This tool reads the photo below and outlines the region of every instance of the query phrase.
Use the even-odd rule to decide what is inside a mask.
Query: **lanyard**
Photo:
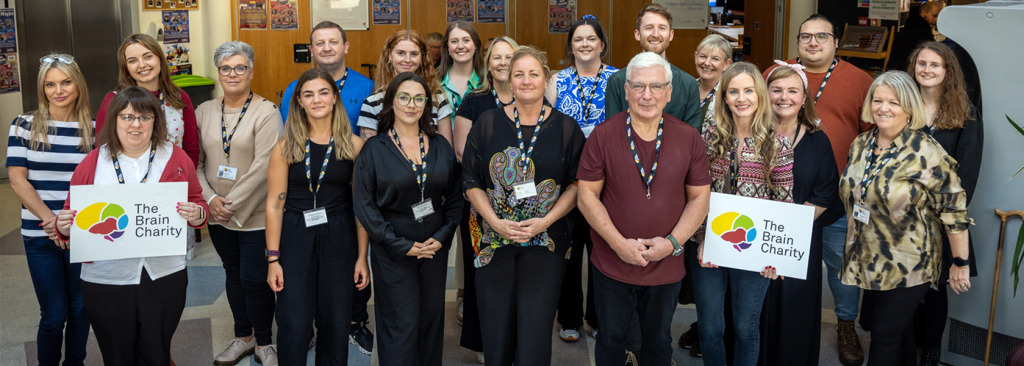
[[[494,97],[496,102],[497,108],[501,109],[505,106],[510,105],[515,103],[515,98],[514,93],[511,100],[508,104],[501,102],[496,91],[496,89],[492,88],[492,93]]]
[[[535,127],[533,135],[528,148],[524,147],[524,142],[522,134],[522,130],[518,112],[516,107],[513,108],[513,113],[519,148],[523,155],[520,164],[524,174],[526,173],[533,150],[541,128],[541,124],[544,118],[545,107],[543,105],[538,120],[538,121]]]
[[[392,127],[391,132],[391,136],[402,155],[408,160],[416,177],[418,187],[421,194],[421,201],[424,201],[424,196],[426,180],[426,153],[424,141],[424,136],[421,130],[419,133],[419,145],[421,160],[421,164],[418,165],[407,155],[402,147],[399,137],[396,130]]]
[[[664,122],[663,118],[659,121],[656,140],[655,157],[649,176],[645,172],[643,167],[632,136],[631,119],[630,115],[627,113],[626,124],[626,131],[632,153],[642,179],[647,187],[646,199],[651,199],[650,190],[650,185],[655,175],[658,163],[657,162],[660,152],[660,147],[662,143],[663,128]]]
[[[823,80],[815,97],[815,103],[819,99],[822,93],[825,88],[830,77],[838,63],[839,59],[835,58],[827,71]],[[797,62],[802,65],[801,60],[798,57]]]
[[[577,85],[578,94],[583,104],[583,111],[582,120],[586,120],[589,119],[589,108],[592,102],[599,84],[605,65],[602,63],[594,79],[594,85],[587,99],[584,99],[583,94],[583,88],[582,81],[577,69],[573,65],[572,70],[574,75],[574,79]]]
[[[165,104],[163,92],[162,91],[159,93],[159,97],[160,103],[161,111],[165,111]]]
[[[703,109],[705,105],[709,102],[714,95],[717,89],[718,84],[716,84],[707,95],[705,98],[703,98],[700,104],[700,108],[702,108]]]
[[[345,73],[342,77],[337,83],[339,94],[340,96],[341,91],[343,88],[346,82],[347,78],[347,72],[348,68],[346,66]]]
[[[253,97],[251,90],[241,110],[236,124],[231,130],[230,135],[227,131],[227,125],[224,118],[224,101],[222,98],[221,109],[221,116],[222,138],[223,150],[227,161],[230,162],[230,145],[234,134],[237,129],[238,125],[240,125]]]
[[[156,149],[155,144],[151,144],[151,148],[147,170],[146,174],[141,179],[140,183],[145,183],[151,170],[152,165],[155,158]],[[112,156],[113,160],[113,164],[117,177],[119,184],[126,184],[120,166],[119,161],[116,155]]]
[[[307,139],[305,146],[305,170],[307,179],[309,183],[309,189],[313,196],[314,208],[316,208],[316,199],[319,189],[322,185],[322,181],[326,171],[333,147],[334,141],[333,134],[329,142],[320,171],[316,186],[314,190],[313,182],[311,178],[310,159],[310,139]]]
[[[864,175],[862,178],[860,193],[861,202],[863,203],[867,193],[867,186],[871,184],[880,172],[883,167],[893,158],[897,155],[899,149],[894,143],[888,150],[881,160],[877,162],[877,165],[872,163],[875,159],[874,146],[875,146],[878,130],[876,129],[872,135],[871,140],[870,139],[872,148],[871,153],[871,158],[866,165]],[[873,170],[873,165],[875,165]]]

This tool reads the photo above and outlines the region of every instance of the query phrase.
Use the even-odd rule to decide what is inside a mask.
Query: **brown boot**
[[[839,357],[841,363],[846,366],[857,366],[862,364],[864,357],[862,347],[855,329],[854,321],[847,321],[839,320],[837,326],[837,333]]]

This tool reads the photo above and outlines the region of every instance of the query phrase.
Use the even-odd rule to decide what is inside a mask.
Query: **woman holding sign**
[[[59,365],[64,345],[64,361],[75,365],[84,362],[89,329],[80,287],[81,264],[69,262],[68,248],[55,246],[53,239],[57,238],[53,223],[68,193],[70,179],[75,168],[93,147],[93,124],[89,108],[89,97],[84,75],[72,56],[64,54],[52,54],[41,58],[37,84],[39,108],[34,112],[19,116],[12,123],[9,134],[6,163],[10,179],[11,187],[21,202],[22,234],[24,241],[27,264],[40,309],[37,337],[37,356],[39,365]]]
[[[184,308],[188,280],[184,255],[86,261],[81,268],[82,291],[87,313],[106,365],[131,365],[141,361],[148,365],[170,365],[170,344]],[[111,127],[100,132],[97,139],[104,144],[89,153],[76,169],[70,185],[100,185],[141,184],[161,182],[188,182],[188,201],[178,203],[177,213],[193,228],[203,227],[207,220],[208,206],[202,196],[202,188],[197,180],[192,162],[184,151],[166,140],[166,126],[159,100],[142,87],[130,87],[120,91],[110,102],[106,123]],[[77,212],[70,210],[70,194],[55,222],[61,241],[67,241]]]
[[[707,148],[712,179],[712,192],[731,194],[776,201],[793,202],[793,152],[790,139],[773,131],[774,117],[764,79],[754,65],[746,62],[738,62],[728,67],[723,74],[715,101],[715,119],[706,122],[702,129]],[[695,235],[699,244],[697,256],[701,266],[693,271],[701,351],[706,365],[726,365],[726,351],[722,336],[725,332],[724,307],[726,290],[731,290],[733,328],[736,343],[734,365],[755,365],[758,359],[760,338],[759,321],[765,294],[770,280],[777,277],[773,268],[767,267],[760,274],[738,269],[722,268],[703,260],[704,232],[704,227]]]
[[[948,284],[955,293],[960,294],[970,290],[968,240],[967,196],[957,173],[957,162],[925,130],[928,115],[914,80],[903,71],[890,71],[878,76],[871,85],[860,118],[877,125],[877,129],[862,134],[855,139],[850,150],[850,163],[842,175],[838,189],[848,215],[853,218],[847,237],[842,275],[843,283],[865,289],[865,311],[874,310],[867,328],[871,328],[872,340],[869,352],[869,365],[914,363],[916,356],[912,326],[914,312],[930,287],[942,286],[942,249],[943,235],[949,240],[953,263],[949,266]]]
[[[271,289],[278,292],[277,310],[279,363],[283,365],[305,365],[310,340],[315,324],[318,332],[316,355],[318,365],[345,365],[348,361],[348,337],[354,287],[345,284],[354,281],[360,290],[370,284],[367,257],[368,236],[354,217],[352,184],[354,161],[364,142],[353,134],[344,109],[339,101],[339,89],[330,74],[322,69],[312,69],[300,74],[290,106],[285,135],[275,146],[270,156],[267,181],[266,228],[268,279]]]
[[[426,81],[414,73],[408,72],[397,75],[385,92],[384,105],[378,125],[382,133],[367,140],[356,162],[357,174],[354,184],[356,215],[365,226],[374,247],[374,254],[371,258],[376,289],[378,354],[382,365],[441,365],[444,325],[445,281],[450,243],[461,214],[463,204],[460,171],[454,152],[445,139],[437,134],[428,113],[424,113],[432,98]]]

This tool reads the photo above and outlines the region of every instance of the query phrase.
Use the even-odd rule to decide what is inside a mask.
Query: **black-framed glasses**
[[[810,43],[811,39],[815,39],[819,43],[823,43],[828,41],[830,37],[835,37],[835,35],[831,33],[823,32],[816,33],[798,33],[798,41],[801,43],[806,44]]]
[[[659,95],[665,91],[670,82],[660,83],[656,83],[646,84],[638,82],[627,81],[627,85],[630,91],[636,94],[643,94],[649,88],[652,94]]]
[[[426,96],[419,96],[413,97],[407,94],[402,93],[398,94],[396,98],[399,104],[405,106],[409,106],[411,102],[415,107],[422,107],[425,105],[427,98]]]
[[[154,115],[142,115],[138,116],[131,114],[121,114],[117,117],[121,120],[128,124],[133,124],[137,119],[141,124],[145,124],[150,123],[154,121]]]
[[[233,70],[237,75],[245,75],[249,68],[249,66],[243,65],[239,65],[234,67],[226,66],[222,66],[218,67],[218,71],[221,76],[229,76]]]
[[[74,62],[74,57],[70,55],[62,54],[53,54],[55,55],[50,55],[40,58],[41,67],[46,67],[50,65],[55,62],[59,62],[70,65]]]

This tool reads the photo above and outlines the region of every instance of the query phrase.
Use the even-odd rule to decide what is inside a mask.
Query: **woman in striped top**
[[[21,227],[30,274],[40,307],[41,316],[37,336],[37,352],[39,365],[58,365],[61,361],[61,346],[65,346],[65,365],[82,365],[86,356],[86,345],[90,327],[86,317],[79,279],[81,264],[69,262],[69,250],[54,244],[54,220],[68,194],[71,175],[78,164],[93,147],[93,124],[89,108],[88,89],[80,69],[72,56],[63,54],[52,54],[42,58],[37,85],[39,110],[16,117],[10,128],[6,162],[12,187],[22,203]]]

